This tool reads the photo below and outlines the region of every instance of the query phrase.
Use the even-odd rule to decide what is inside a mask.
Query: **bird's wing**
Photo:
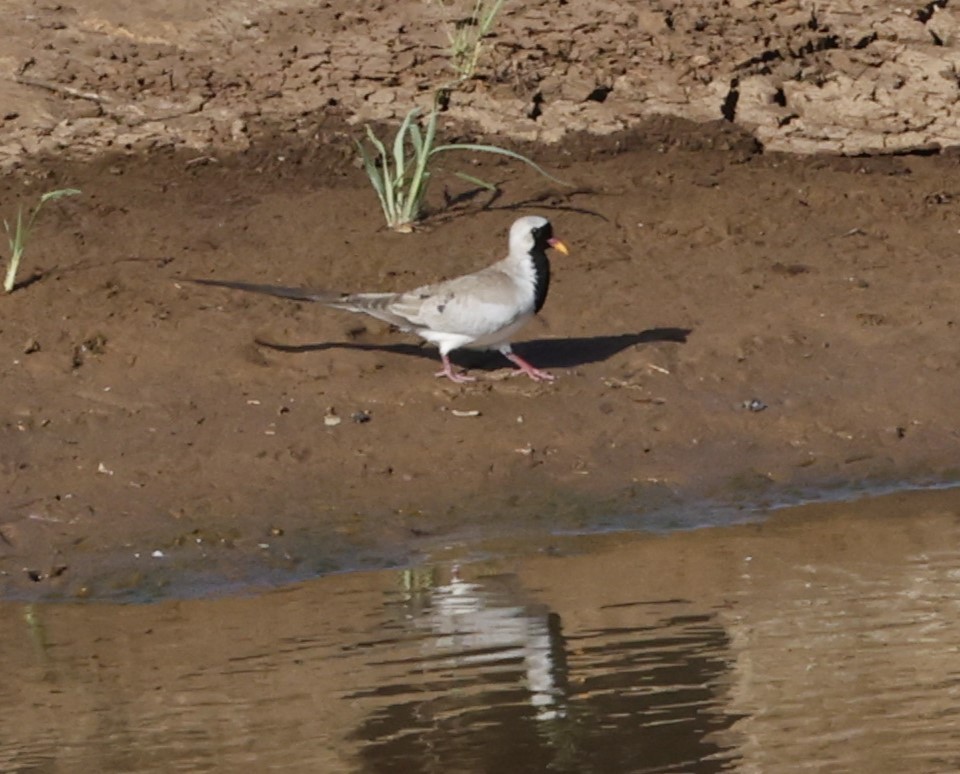
[[[495,267],[491,267],[479,272],[419,288],[396,296],[388,305],[390,311],[406,320],[413,329],[428,330],[475,337],[489,336],[533,311],[533,291],[525,292],[512,276]]]

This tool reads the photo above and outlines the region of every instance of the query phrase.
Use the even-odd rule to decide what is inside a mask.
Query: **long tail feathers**
[[[300,301],[316,302],[324,304],[335,304],[345,300],[345,294],[312,289],[249,283],[233,281],[227,281],[207,279],[197,279],[187,278],[186,281],[198,284],[227,288],[263,294]],[[349,306],[349,301],[345,304]]]
[[[184,278],[193,283],[257,293],[299,301],[315,302],[334,308],[356,313],[364,313],[406,330],[412,329],[410,321],[390,310],[389,306],[398,297],[394,293],[368,293],[344,294],[313,289],[208,279]]]

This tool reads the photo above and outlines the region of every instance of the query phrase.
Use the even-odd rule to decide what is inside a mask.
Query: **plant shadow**
[[[474,215],[480,212],[522,212],[532,207],[542,210],[557,212],[574,213],[595,217],[606,222],[608,218],[594,210],[567,202],[574,197],[579,195],[600,196],[602,192],[590,187],[581,187],[564,190],[549,189],[515,202],[499,203],[504,193],[500,183],[493,184],[493,189],[478,187],[453,195],[446,188],[443,193],[444,199],[443,207],[427,213],[424,219],[427,224],[441,225],[469,215]]]
[[[49,273],[41,270],[36,270],[23,279],[15,282],[12,288],[12,291],[16,291],[25,289],[43,280]]]

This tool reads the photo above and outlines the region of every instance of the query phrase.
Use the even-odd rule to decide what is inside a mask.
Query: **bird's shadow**
[[[535,363],[538,368],[570,368],[604,361],[621,351],[638,344],[664,342],[685,343],[693,329],[667,327],[649,329],[635,333],[571,338],[527,340],[514,347]],[[393,344],[379,344],[356,342],[327,342],[314,344],[290,345],[258,339],[255,344],[277,351],[289,353],[303,353],[339,349],[386,352],[436,360],[436,351],[422,344],[397,343]],[[495,352],[478,352],[458,349],[453,355],[453,359],[481,370],[493,370],[504,367],[503,359]]]

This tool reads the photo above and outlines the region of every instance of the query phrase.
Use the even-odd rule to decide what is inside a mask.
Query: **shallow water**
[[[762,523],[672,533],[569,538],[548,554],[454,564],[456,550],[413,570],[344,574],[247,597],[169,601],[149,605],[0,603],[0,653],[5,675],[0,684],[0,772],[303,771],[609,772],[948,771],[960,768],[960,497],[956,490],[901,494],[847,504],[807,506],[778,512]]]

